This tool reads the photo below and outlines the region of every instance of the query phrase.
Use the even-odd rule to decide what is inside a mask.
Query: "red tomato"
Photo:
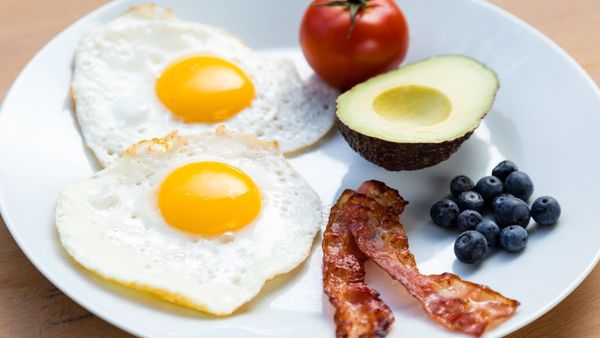
[[[408,26],[404,16],[393,0],[345,0],[341,1],[323,0],[314,0],[306,12],[301,25],[300,40],[303,52],[308,62],[317,74],[332,86],[345,90],[374,76],[396,67],[401,63],[407,52],[409,39]],[[352,9],[356,10],[354,25],[352,21]]]

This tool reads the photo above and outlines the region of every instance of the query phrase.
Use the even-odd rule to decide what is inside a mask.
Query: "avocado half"
[[[420,169],[434,165],[447,159],[470,137],[492,105],[499,87],[499,82],[495,72],[476,60],[465,56],[453,55],[444,55],[430,58],[369,79],[341,95],[337,101],[336,121],[338,127],[348,144],[364,158],[386,169],[395,171]]]

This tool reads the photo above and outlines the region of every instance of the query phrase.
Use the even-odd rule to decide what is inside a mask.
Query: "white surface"
[[[356,186],[366,179],[380,179],[397,188],[411,202],[402,218],[418,263],[425,273],[451,271],[466,279],[486,284],[522,303],[516,315],[490,332],[488,336],[501,336],[517,329],[542,315],[574,289],[596,264],[600,251],[600,228],[594,215],[597,208],[593,187],[600,186],[597,170],[600,164],[597,154],[600,96],[597,87],[575,62],[546,38],[518,20],[484,2],[468,0],[399,0],[409,21],[412,39],[407,62],[435,54],[460,53],[479,59],[498,72],[502,85],[495,105],[473,137],[449,160],[435,167],[415,172],[392,173],[371,165],[350,150],[337,133],[318,147],[292,159],[293,164],[317,191],[325,203],[331,203],[343,188]],[[114,324],[137,335],[168,337],[199,336],[239,337],[270,336],[301,337],[334,337],[332,311],[321,290],[320,251],[316,245],[312,256],[300,269],[269,282],[257,298],[231,317],[212,318],[110,284],[82,271],[69,260],[59,244],[53,221],[53,211],[59,191],[65,184],[88,176],[97,169],[95,161],[84,147],[73,117],[68,93],[73,49],[82,33],[113,18],[135,2],[117,0],[73,25],[46,46],[23,71],[6,98],[0,119],[0,208],[11,233],[35,266],[65,293],[91,311]],[[527,249],[519,255],[496,252],[479,267],[468,267],[456,261],[452,252],[454,234],[432,226],[428,217],[429,206],[447,193],[448,182],[454,175],[463,173],[478,178],[488,174],[494,165],[503,158],[510,158],[532,177],[537,187],[533,197],[545,194],[554,195],[562,203],[563,215],[557,227],[540,229],[531,236]],[[280,48],[296,48],[298,23],[308,1],[287,1],[284,7],[279,0],[247,1],[224,0],[214,1],[157,1],[172,8],[183,18],[221,25],[241,36],[254,48],[278,48],[283,52],[291,51],[305,68],[298,51]],[[454,336],[427,318],[401,288],[372,266],[368,266],[368,279],[395,312],[396,321],[390,337],[431,337]]]

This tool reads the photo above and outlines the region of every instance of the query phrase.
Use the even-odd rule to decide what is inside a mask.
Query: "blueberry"
[[[472,191],[468,191],[460,194],[457,199],[457,204],[461,210],[470,210],[481,211],[484,205],[484,201],[482,197],[478,192]]]
[[[496,222],[500,227],[505,227],[511,225],[519,225],[525,228],[529,224],[530,218],[530,211],[528,205],[523,201],[513,196],[506,196],[500,203],[496,203],[493,211]]]
[[[484,219],[476,226],[475,230],[483,235],[486,239],[488,246],[492,247],[497,245],[500,229],[497,224],[493,221],[488,219]]]
[[[457,222],[457,217],[460,212],[459,208],[455,202],[449,199],[444,199],[439,201],[432,206],[430,210],[430,214],[431,218],[435,224],[441,227],[451,227],[456,226]]]
[[[492,206],[492,210],[495,211],[498,207],[506,198],[511,197],[515,197],[509,194],[502,194],[493,199]]]
[[[492,174],[493,176],[497,177],[501,180],[504,181],[507,177],[509,175],[513,172],[518,170],[518,169],[515,163],[511,161],[506,160],[501,162],[493,169]]]
[[[469,230],[475,230],[475,227],[483,220],[482,216],[479,212],[472,210],[463,210],[458,216],[457,223],[458,229],[462,232]]]
[[[478,181],[476,185],[475,189],[483,198],[486,203],[491,203],[495,197],[499,196],[503,191],[503,184],[501,180],[497,177],[493,176],[486,176]]]
[[[532,205],[531,210],[531,214],[533,218],[538,224],[543,225],[550,225],[555,224],[560,216],[561,212],[561,208],[558,202],[555,198],[548,196],[542,196],[535,200]],[[460,220],[460,214],[459,217]]]
[[[533,184],[530,178],[526,173],[519,171],[515,171],[508,176],[505,181],[504,186],[504,191],[514,196],[523,200],[523,201],[527,201],[532,194],[534,189]]]
[[[500,233],[499,238],[501,247],[506,251],[515,253],[521,251],[526,247],[528,239],[528,234],[526,230],[522,227],[518,225],[512,225],[503,229]]]
[[[454,251],[457,258],[464,263],[473,264],[482,260],[487,253],[488,247],[485,237],[477,231],[466,231],[459,235],[454,244]]]
[[[468,177],[464,175],[459,175],[452,179],[450,186],[450,190],[452,195],[455,197],[457,197],[463,192],[472,190],[475,186],[473,181]]]

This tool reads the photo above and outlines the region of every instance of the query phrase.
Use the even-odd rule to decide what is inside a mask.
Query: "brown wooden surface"
[[[34,268],[17,246],[0,218],[0,337],[128,337],[129,335],[89,313],[55,288]],[[54,0],[50,1],[28,0],[0,0],[0,98],[4,97],[6,91],[22,67],[47,41],[81,16],[106,2],[102,0]],[[492,0],[497,4],[525,20],[549,36],[566,50],[600,83],[600,0]],[[533,323],[510,336],[511,338],[538,337],[600,337],[600,268],[596,267],[589,277],[566,299],[554,309]]]

